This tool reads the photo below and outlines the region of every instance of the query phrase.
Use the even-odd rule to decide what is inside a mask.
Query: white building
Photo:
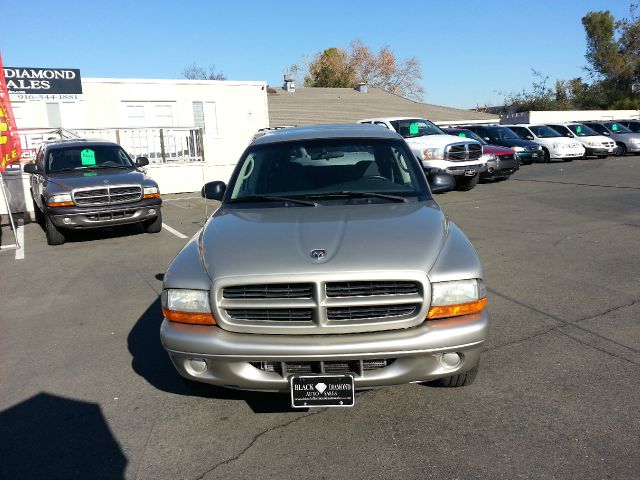
[[[266,83],[259,81],[220,81],[82,78],[82,94],[59,94],[10,92],[10,98],[26,155],[32,155],[40,142],[60,133],[88,138],[104,138],[116,141],[134,156],[148,156],[151,163],[147,168],[148,174],[158,182],[163,193],[198,192],[205,181],[216,180],[227,181],[241,153],[258,130],[269,126]],[[32,211],[28,190],[28,177],[17,172],[8,172],[4,176],[10,193],[13,212]],[[0,213],[6,213],[4,202],[0,197]]]

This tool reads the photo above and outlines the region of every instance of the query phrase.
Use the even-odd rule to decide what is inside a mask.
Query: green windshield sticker
[[[617,131],[618,129],[618,125],[615,123],[613,123],[611,129],[613,131]]]
[[[95,154],[96,153],[92,150],[88,149],[85,149],[81,151],[81,162],[83,166],[92,166],[96,165]]]
[[[581,133],[582,129],[581,126],[577,126],[576,129],[577,133]]]
[[[466,138],[466,134],[463,132],[461,132],[457,135],[460,137]]]
[[[417,123],[411,123],[409,127],[409,134],[412,135],[417,135],[419,132],[419,124]]]

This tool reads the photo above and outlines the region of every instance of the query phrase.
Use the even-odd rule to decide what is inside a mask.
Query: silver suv
[[[161,341],[182,378],[237,389],[291,392],[293,407],[352,405],[354,389],[402,383],[437,381],[446,386],[464,386],[474,381],[488,325],[482,269],[475,250],[460,229],[446,216],[430,194],[454,188],[455,182],[449,173],[431,173],[429,180],[404,140],[396,132],[359,125],[290,128],[256,139],[242,155],[227,187],[222,181],[205,184],[202,196],[221,201],[221,206],[171,263],[165,276],[162,300],[164,318],[161,328]]]

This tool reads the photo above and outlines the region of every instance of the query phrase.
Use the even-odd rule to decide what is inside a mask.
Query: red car
[[[479,142],[483,145],[483,154],[492,157],[487,159],[487,169],[480,174],[480,179],[506,180],[519,169],[521,163],[517,153],[512,149],[489,144],[475,133],[470,130],[462,128],[441,128],[446,134],[468,138],[470,138]]]

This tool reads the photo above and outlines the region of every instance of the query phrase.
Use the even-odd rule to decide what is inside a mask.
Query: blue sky
[[[395,2],[386,1],[346,2],[327,0],[320,2],[270,2],[247,0],[240,2],[142,0],[84,1],[4,0],[3,14],[11,12],[11,22],[4,18],[0,51],[6,66],[80,68],[82,77],[180,78],[183,68],[194,62],[202,66],[213,64],[231,80],[264,80],[273,85],[281,85],[283,69],[320,50],[334,46],[346,48],[352,39],[358,38],[375,50],[387,44],[399,57],[416,56],[422,64],[426,102],[465,108],[487,103],[500,104],[504,96],[497,92],[518,91],[532,84],[532,67],[554,80],[584,76],[585,37],[580,18],[589,11],[609,9],[617,19],[628,15],[630,2],[623,0],[592,0],[570,1],[544,0],[515,1],[511,0]]]

